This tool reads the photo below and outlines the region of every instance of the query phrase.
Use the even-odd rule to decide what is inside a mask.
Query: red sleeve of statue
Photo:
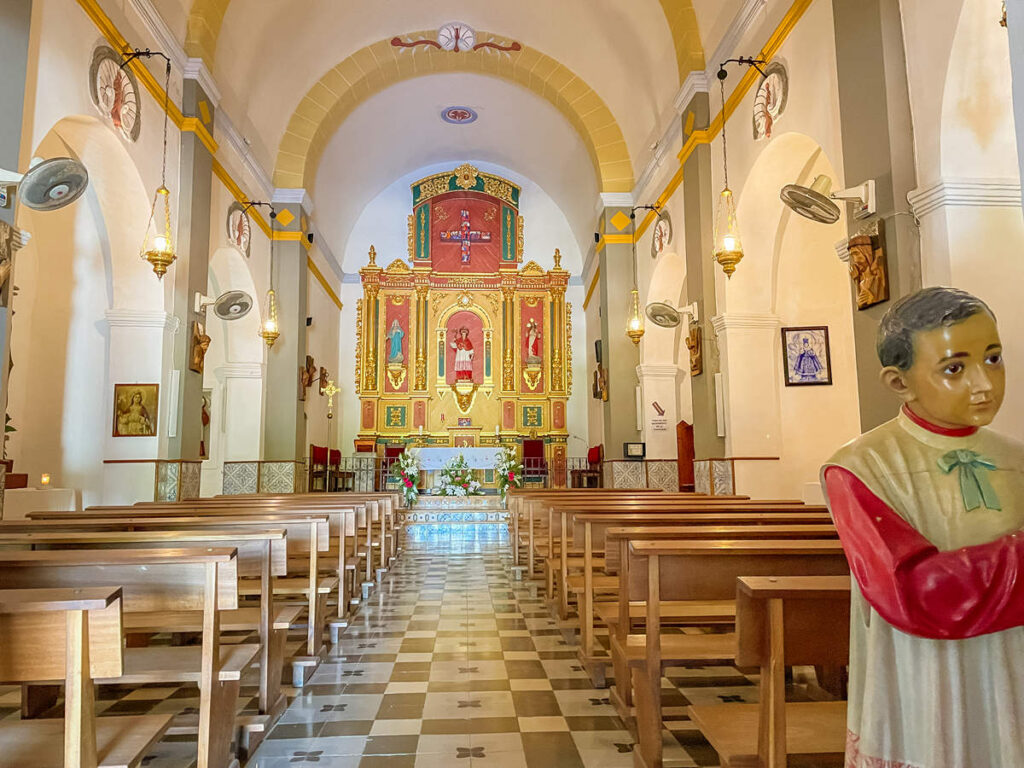
[[[942,552],[869,490],[852,472],[834,465],[825,470],[825,481],[831,511],[853,575],[865,599],[885,620],[906,633],[933,639],[962,639],[1024,625],[1024,535],[1012,534],[988,543]]]

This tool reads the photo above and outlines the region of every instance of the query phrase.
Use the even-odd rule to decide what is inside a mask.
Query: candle
[[[500,430],[499,425],[498,426],[496,423],[494,433],[495,431],[495,435],[497,438],[500,434]]]
[[[423,427],[421,424],[419,427],[419,434],[422,435],[423,433]]]
[[[44,486],[49,485],[50,481],[50,474],[44,472],[41,476],[40,483]]]

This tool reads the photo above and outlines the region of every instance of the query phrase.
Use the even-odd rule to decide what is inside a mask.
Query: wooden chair
[[[688,715],[719,754],[722,768],[787,768],[789,757],[815,765],[842,765],[846,739],[846,703],[842,701],[785,702],[785,668],[797,665],[846,666],[849,656],[850,578],[839,576],[812,577],[743,577],[737,583],[737,666],[760,668],[758,703],[690,706]]]
[[[603,445],[600,444],[589,449],[587,455],[588,469],[575,469],[570,472],[572,488],[598,488],[603,486],[601,467],[603,460]]]
[[[64,682],[64,719],[3,721],[0,725],[0,768],[135,768],[171,725],[172,715],[116,716],[96,718],[93,678],[117,677],[124,673],[121,616],[121,588],[107,586],[60,589],[0,589],[0,683]]]
[[[318,446],[310,443],[308,489],[312,492],[319,490],[325,492],[329,490],[328,455],[328,450],[326,446]]]

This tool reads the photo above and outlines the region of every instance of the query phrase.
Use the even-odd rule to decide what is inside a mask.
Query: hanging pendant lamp
[[[170,201],[170,192],[166,183],[169,110],[169,85],[171,69],[170,59],[162,53],[136,50],[126,56],[122,68],[133,59],[141,57],[162,56],[166,59],[164,94],[164,116],[161,176],[160,186],[155,190],[140,256],[151,265],[155,274],[161,279],[176,259],[171,230]]]
[[[726,133],[726,114],[724,82],[728,74],[723,66],[718,73],[720,83],[722,107],[722,134],[724,186],[720,194],[715,218],[713,259],[720,264],[727,278],[731,278],[744,255],[740,238],[734,194],[729,187]]]
[[[632,208],[630,216],[632,224],[631,232],[633,269],[633,287],[631,291],[631,305],[627,320],[626,334],[635,345],[639,344],[645,333],[644,318],[640,308],[637,277],[636,229],[635,224],[636,208]]]
[[[274,225],[277,215],[275,210],[271,209],[270,217],[271,221],[270,266],[270,286],[266,296],[263,319],[258,335],[263,339],[269,350],[280,336],[276,295],[274,288],[274,282],[275,248]]]

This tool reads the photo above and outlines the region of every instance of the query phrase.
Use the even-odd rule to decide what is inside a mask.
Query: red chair
[[[588,469],[575,469],[571,471],[571,488],[603,488],[601,466],[603,459],[603,445],[600,444],[589,449],[587,455]]]
[[[523,460],[524,470],[523,474],[524,484],[538,484],[546,487],[548,472],[547,462],[544,456],[544,440],[523,440]]]
[[[328,450],[326,446],[318,446],[311,444],[309,457],[309,477],[308,488],[310,492],[328,490]]]

